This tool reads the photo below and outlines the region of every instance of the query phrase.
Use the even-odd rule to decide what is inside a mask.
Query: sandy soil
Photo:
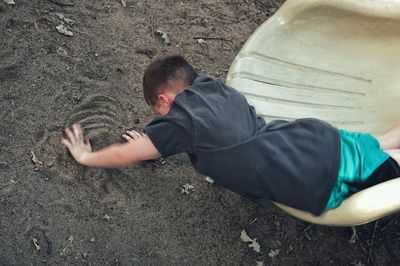
[[[142,99],[141,82],[142,73],[152,57],[174,53],[181,53],[201,71],[224,80],[230,64],[250,34],[282,4],[283,0],[243,1],[239,0],[159,1],[125,0],[126,6],[119,0],[91,0],[87,1],[67,0],[16,0],[13,6],[0,2],[0,239],[0,265],[255,265],[257,260],[269,265],[400,265],[400,230],[399,216],[393,216],[357,228],[359,237],[354,241],[350,241],[352,233],[349,228],[333,228],[311,225],[288,216],[268,202],[247,199],[206,182],[205,177],[195,173],[185,155],[144,163],[128,169],[90,169],[77,165],[59,143],[63,128],[73,122],[81,122],[92,136],[95,149],[120,140],[121,133],[130,128],[141,130],[150,120],[153,115]],[[239,239],[243,229],[261,245],[259,254]],[[70,26],[73,37],[60,34],[55,28],[62,23]],[[159,29],[168,34],[171,44],[167,45],[153,33]],[[182,185],[190,183],[195,189],[188,194],[181,194]],[[206,43],[199,43],[196,38],[202,38]],[[41,248],[38,252],[33,240]]]

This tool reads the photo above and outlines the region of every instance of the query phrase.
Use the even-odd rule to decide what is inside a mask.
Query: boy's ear
[[[159,103],[163,105],[168,104],[169,104],[169,98],[164,94],[159,94],[158,97]]]

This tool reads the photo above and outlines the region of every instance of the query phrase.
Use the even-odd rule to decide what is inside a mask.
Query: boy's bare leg
[[[383,150],[385,150],[400,149],[400,125],[398,125],[382,135],[378,137],[377,138],[380,144],[380,148]]]
[[[400,149],[392,149],[388,150],[385,150],[385,152],[389,154],[391,158],[392,157],[400,166]]]

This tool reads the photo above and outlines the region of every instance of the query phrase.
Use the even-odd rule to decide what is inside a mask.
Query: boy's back
[[[175,97],[174,103],[169,113],[152,121],[144,130],[163,157],[183,152],[188,153],[196,170],[203,174],[211,176],[217,183],[237,192],[253,196],[267,198],[298,208],[309,211],[315,214],[320,214],[324,209],[336,177],[340,159],[340,148],[339,135],[336,129],[321,121],[313,119],[303,119],[292,122],[276,121],[266,124],[264,120],[256,116],[254,108],[249,106],[244,96],[211,77],[205,76],[199,76],[191,86]]]
[[[192,153],[195,147],[203,149],[214,149],[236,144],[245,140],[256,134],[257,130],[265,124],[264,120],[256,116],[254,108],[248,105],[245,98],[234,89],[224,86],[223,84],[208,76],[199,76],[193,85],[175,97],[174,105],[170,112],[165,116],[159,117],[149,124],[144,130],[148,135],[156,134],[160,131],[160,136],[151,138],[163,156],[167,156],[182,152]],[[175,140],[178,143],[170,143]]]

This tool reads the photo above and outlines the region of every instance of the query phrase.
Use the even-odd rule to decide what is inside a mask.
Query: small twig
[[[194,39],[198,40],[196,39],[211,40],[217,40],[226,41],[230,42],[232,40],[220,37],[205,37],[197,36],[192,38]]]
[[[351,227],[352,233],[352,235],[349,241],[349,243],[353,244],[357,242],[358,236],[357,231],[355,226],[353,226]]]
[[[257,221],[258,218],[255,218],[253,221],[248,224],[248,226],[252,225],[255,221]]]
[[[61,6],[72,6],[75,4],[71,1],[67,1],[55,0],[49,0],[52,2]]]
[[[155,28],[154,17],[152,16],[149,17],[150,22],[149,25],[151,26],[149,26],[151,34],[154,34],[155,30],[156,32]]]
[[[303,231],[304,236],[310,241],[312,240],[311,235],[310,237],[309,232],[312,228],[313,224],[311,224],[307,226]]]
[[[392,224],[393,224],[393,223],[396,219],[396,217],[393,217],[386,225],[381,228],[380,229],[381,232],[385,230],[386,228]]]
[[[367,263],[371,262],[370,261],[372,250],[372,249],[374,242],[375,234],[379,220],[378,219],[375,223],[374,229],[370,245],[368,255]]]
[[[313,226],[313,224],[309,224],[306,228],[303,229],[304,232],[309,231]]]
[[[368,252],[365,247],[363,243],[361,241],[357,242],[359,243],[359,246],[365,254],[368,254]]]

